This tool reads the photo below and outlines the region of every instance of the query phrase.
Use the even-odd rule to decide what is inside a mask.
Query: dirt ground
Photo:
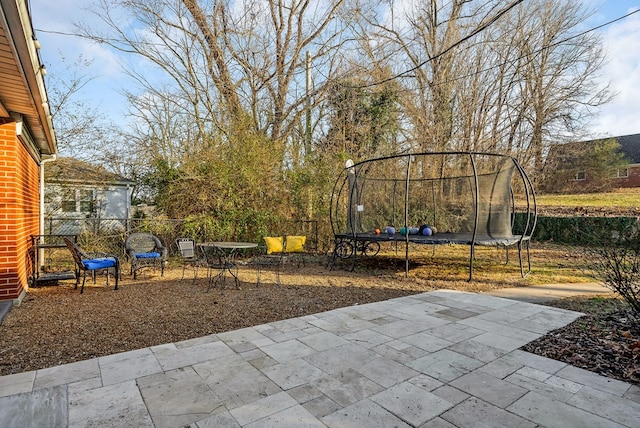
[[[262,272],[260,285],[256,284],[256,270],[251,266],[241,266],[239,274],[241,285],[237,290],[228,277],[225,289],[213,288],[207,293],[206,272],[201,268],[198,281],[193,281],[193,271],[188,270],[185,279],[181,280],[182,271],[175,261],[163,277],[151,270],[145,271],[136,282],[126,271],[118,291],[106,286],[104,277],[99,277],[95,286],[90,280],[82,296],[71,281],[63,282],[56,286],[31,288],[21,306],[12,309],[0,326],[0,375],[16,373],[147,347],[329,310],[350,305],[367,303],[442,288],[479,292],[506,286],[520,286],[565,278],[574,278],[577,282],[584,281],[576,264],[579,254],[562,248],[540,248],[532,250],[532,263],[539,267],[530,275],[522,279],[516,257],[512,254],[506,266],[504,254],[491,248],[478,251],[474,265],[474,281],[468,282],[468,249],[435,255],[429,254],[410,264],[409,275],[405,277],[403,258],[390,254],[365,260],[352,271],[345,262],[334,268],[329,267],[325,256],[307,257],[304,266],[293,262],[285,266],[278,285],[273,271]],[[625,369],[602,371],[606,375],[637,381],[638,351],[630,359],[622,360],[636,365]],[[542,339],[533,351],[541,354],[560,345]],[[619,332],[639,341],[638,331],[623,328]],[[548,275],[548,262],[554,259],[553,276]],[[625,339],[624,352],[630,350],[629,337],[619,336]],[[607,355],[608,360],[615,360],[616,355]],[[571,336],[568,340],[582,340]]]

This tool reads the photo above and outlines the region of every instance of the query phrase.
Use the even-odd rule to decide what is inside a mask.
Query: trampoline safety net
[[[436,244],[464,244],[470,246],[469,279],[472,279],[474,245],[508,246],[517,245],[522,275],[525,275],[522,259],[522,248],[525,243],[529,273],[530,269],[529,242],[534,230],[537,216],[535,194],[531,181],[515,158],[503,154],[464,152],[439,152],[406,154],[368,160],[354,164],[349,161],[338,177],[334,186],[331,203],[331,223],[335,239],[334,258],[350,258],[355,266],[358,251],[353,248],[366,248],[367,244],[389,241],[406,242],[406,270],[408,271],[409,243]],[[515,230],[515,217],[519,212],[523,220],[518,222],[520,230]]]

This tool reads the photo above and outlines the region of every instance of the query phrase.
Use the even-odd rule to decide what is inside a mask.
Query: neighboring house
[[[640,187],[640,134],[628,135],[585,141],[560,144],[552,146],[547,157],[545,172],[548,191],[560,190],[573,192],[590,191],[607,188],[623,188]],[[607,147],[613,147],[606,144],[614,139],[619,146],[613,155],[611,151],[607,152]],[[610,163],[617,166],[605,170]]]
[[[131,199],[133,182],[108,171],[104,167],[95,165],[73,158],[59,158],[54,162],[48,163],[45,169],[45,231],[50,234],[76,234],[96,225],[96,222],[87,222],[87,219],[99,220],[100,227],[107,227],[116,228],[125,226],[124,221],[130,218],[131,212]]]
[[[617,187],[625,188],[634,187],[640,187],[640,134],[634,134],[625,136],[613,137],[619,142],[621,151],[629,162],[629,164],[624,168],[618,169],[615,185]]]
[[[28,273],[32,243],[31,236],[40,234],[41,226],[43,171],[44,162],[55,157],[57,147],[43,77],[44,68],[39,59],[38,50],[40,46],[33,31],[26,0],[0,0],[0,230],[0,300],[11,300],[18,305],[28,289]]]

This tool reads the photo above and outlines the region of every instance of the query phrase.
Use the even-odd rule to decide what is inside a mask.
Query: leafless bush
[[[634,233],[614,238],[602,238],[594,245],[587,250],[590,256],[589,267],[593,273],[594,277],[601,281],[606,286],[624,298],[640,320],[640,232],[636,231]]]

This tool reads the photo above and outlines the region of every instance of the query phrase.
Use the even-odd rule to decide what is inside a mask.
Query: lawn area
[[[556,194],[537,195],[537,203],[540,208],[567,207],[586,207],[603,208],[626,209],[638,209],[640,206],[640,189],[618,189],[615,191],[603,193],[575,194],[560,195]]]
[[[433,286],[433,281],[437,282],[436,288],[463,288],[468,291],[482,291],[495,288],[560,283],[577,283],[593,281],[583,249],[578,247],[533,242],[530,251],[532,272],[524,278],[521,276],[517,248],[509,248],[507,264],[507,251],[502,248],[476,246],[473,271],[473,281],[468,282],[469,268],[469,246],[459,245],[440,245],[436,246],[410,245],[409,280]],[[384,275],[397,279],[404,278],[404,246],[400,246],[396,254],[392,244],[384,244],[378,256],[370,258],[360,257],[356,264],[356,272],[368,275]],[[527,270],[526,252],[522,250],[524,269]]]

